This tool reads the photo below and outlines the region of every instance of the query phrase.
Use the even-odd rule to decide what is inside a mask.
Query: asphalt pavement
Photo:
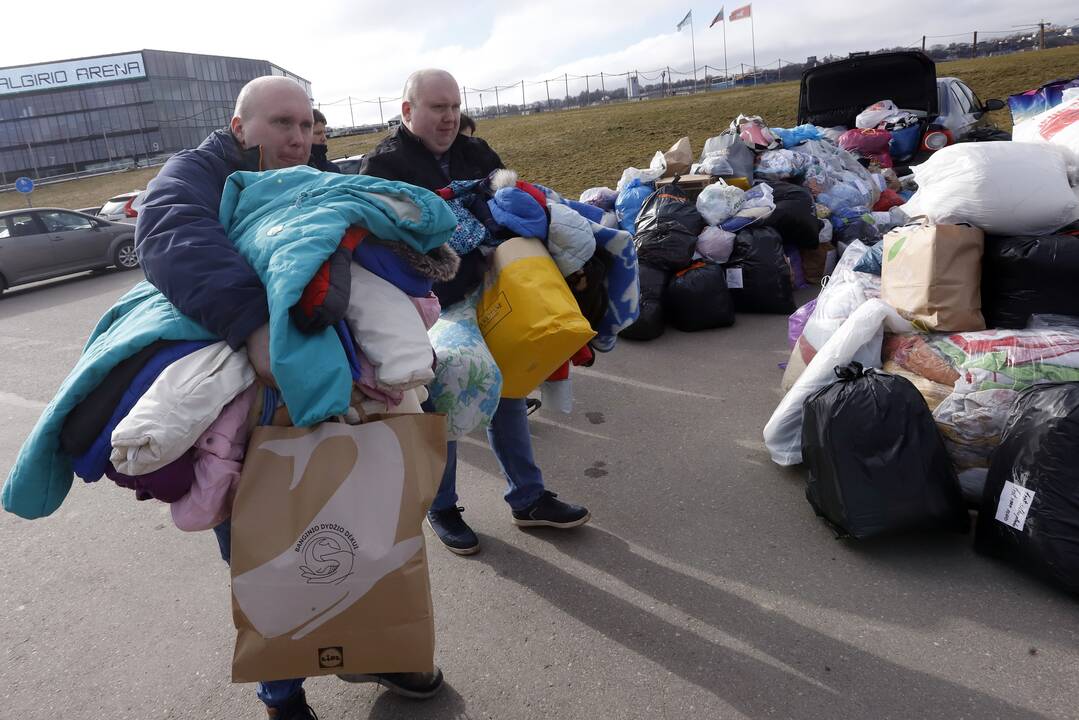
[[[427,533],[437,631],[437,661],[446,672],[447,688],[427,703],[401,700],[372,685],[349,685],[332,677],[309,680],[308,699],[321,718],[497,719],[576,718],[627,720],[665,718],[1079,718],[1079,603],[1035,576],[974,554],[971,535],[933,534],[858,543],[836,540],[804,498],[804,471],[773,466],[762,444],[761,429],[780,398],[778,364],[787,358],[785,316],[740,316],[734,328],[690,335],[670,330],[656,342],[620,345],[574,376],[574,413],[566,415],[543,409],[531,421],[535,450],[549,486],[567,500],[588,505],[595,519],[581,529],[522,531],[511,525],[496,461],[479,433],[461,444],[459,488],[466,518],[481,536],[482,551],[468,559],[449,554]],[[229,683],[233,639],[228,578],[212,533],[184,533],[173,527],[166,505],[139,501],[107,480],[90,486],[79,481],[56,514],[33,522],[0,513],[0,719],[265,718],[252,686]],[[22,442],[72,365],[96,320],[139,274],[107,272],[16,289],[0,297],[0,477],[6,477]]]

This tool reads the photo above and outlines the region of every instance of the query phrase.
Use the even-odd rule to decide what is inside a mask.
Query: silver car
[[[115,266],[121,269],[135,269],[139,263],[134,249],[134,225],[117,223],[69,210],[56,208],[35,208],[23,210],[0,212],[0,293],[12,286],[79,272]]]

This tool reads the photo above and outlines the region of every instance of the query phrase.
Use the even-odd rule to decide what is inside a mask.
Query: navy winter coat
[[[268,322],[269,316],[266,293],[258,276],[227,237],[218,217],[223,189],[228,176],[239,170],[256,171],[260,169],[260,148],[242,149],[228,129],[214,131],[197,149],[181,151],[169,159],[141,196],[135,232],[137,254],[146,277],[180,311],[229,343],[232,348],[239,349],[252,332]]]

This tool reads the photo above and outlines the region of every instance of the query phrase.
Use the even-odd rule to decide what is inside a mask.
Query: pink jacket
[[[250,433],[248,418],[259,387],[256,382],[224,407],[220,415],[197,440],[194,449],[195,481],[188,493],[170,506],[174,523],[180,530],[197,531],[210,529],[230,516],[233,497],[242,470],[247,441]]]

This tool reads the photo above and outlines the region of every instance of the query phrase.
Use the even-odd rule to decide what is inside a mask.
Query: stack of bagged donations
[[[604,224],[603,212],[499,171],[483,181],[455,183],[436,194],[405,183],[298,168],[260,173],[236,172],[228,178],[219,217],[230,239],[263,282],[270,312],[270,361],[275,387],[259,380],[243,348],[236,350],[178,311],[154,286],[142,281],[98,321],[80,358],[26,440],[3,488],[4,508],[28,519],[57,511],[77,475],[90,484],[106,476],[141,499],[167,502],[175,525],[185,531],[209,530],[231,517],[233,589],[239,638],[234,666],[236,680],[265,680],[341,672],[430,671],[433,649],[430,595],[419,524],[436,491],[445,462],[445,443],[489,422],[500,396],[524,397],[547,379],[566,381],[570,361],[585,363],[614,347],[618,332],[637,319],[636,252],[630,234]],[[452,282],[459,274],[461,255],[481,246],[489,258],[481,287],[445,309],[432,291],[432,284]],[[341,645],[346,635],[360,645],[384,630],[377,647],[353,652],[349,667],[319,666],[317,656],[288,650],[287,641]],[[404,568],[388,586],[400,603],[367,594],[376,580]],[[355,629],[355,605],[385,627]],[[380,511],[362,528],[349,526],[349,517],[368,517],[376,506]],[[348,437],[358,450],[322,443],[334,437]],[[421,404],[430,399],[440,415],[422,415]],[[389,652],[396,645],[419,648],[419,655]]]
[[[724,133],[707,140],[698,161],[694,164],[689,137],[680,139],[668,152],[657,152],[648,169],[626,168],[615,190],[595,187],[582,193],[581,200],[614,211],[622,228],[633,233],[640,264],[641,308],[639,320],[621,333],[628,339],[651,340],[661,335],[668,323],[685,332],[733,325],[736,313],[789,314],[795,310],[794,291],[818,282],[845,247],[855,240],[874,243],[907,217],[892,209],[904,204],[914,190],[902,184],[895,172],[889,142],[863,142],[850,135],[866,132],[804,125],[791,129],[769,128],[760,116],[738,116]],[[904,159],[909,153],[905,146],[896,149]]]
[[[818,298],[790,316],[789,334],[793,350],[782,381],[786,395],[763,431],[772,460],[781,465],[808,465],[807,496],[816,511],[841,534],[862,537],[913,529],[967,527],[969,507],[978,509],[975,545],[980,552],[1014,559],[1047,575],[1074,593],[1079,591],[1079,295],[1074,288],[1079,272],[1079,97],[1073,97],[1014,127],[1014,141],[955,144],[913,167],[914,195],[888,215],[903,224],[878,237],[880,225],[863,216],[864,228],[850,241]]]

